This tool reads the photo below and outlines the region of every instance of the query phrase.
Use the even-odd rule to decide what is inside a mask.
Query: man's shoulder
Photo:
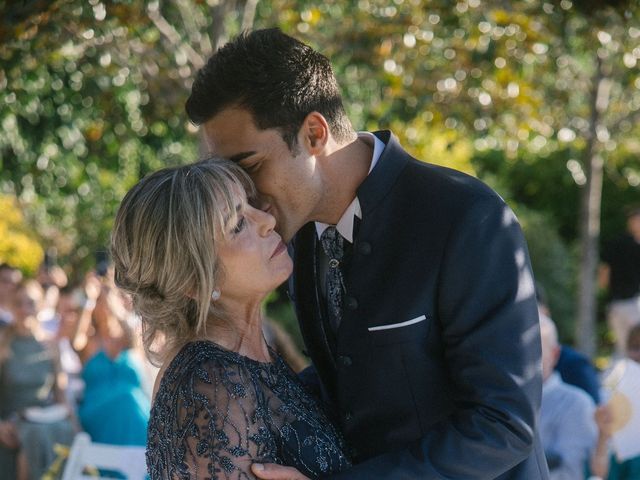
[[[391,158],[402,156],[406,156],[406,165],[401,175],[400,180],[419,189],[424,193],[431,192],[437,195],[455,197],[459,199],[478,197],[492,198],[504,202],[499,194],[481,180],[472,175],[446,166],[430,163],[428,158],[418,159],[407,152],[398,142],[394,136],[390,134],[387,145]]]
[[[427,160],[421,160],[412,158],[409,163],[412,174],[421,175],[430,181],[432,187],[440,185],[445,188],[452,190],[458,193],[466,192],[471,194],[495,196],[499,196],[495,191],[480,179],[470,174],[445,166],[431,163]]]
[[[448,219],[448,223],[454,224],[460,221],[466,222],[469,217],[481,212],[493,212],[497,215],[502,215],[507,205],[503,198],[495,191],[479,179],[461,171],[415,159],[411,159],[397,188],[398,195],[407,196],[407,202],[423,212],[429,211],[440,212],[436,214],[440,219],[444,213]]]

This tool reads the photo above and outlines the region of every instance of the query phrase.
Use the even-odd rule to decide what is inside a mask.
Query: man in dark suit
[[[292,247],[295,265],[290,291],[314,369],[303,377],[317,380],[322,396],[332,408],[351,451],[354,467],[331,478],[368,479],[458,478],[463,479],[547,479],[546,464],[535,427],[541,396],[540,338],[534,286],[526,246],[514,215],[497,194],[475,179],[460,172],[420,162],[407,155],[390,132],[356,133],[345,115],[337,83],[327,58],[274,28],[240,36],[219,50],[198,74],[186,107],[191,120],[201,125],[212,153],[235,160],[249,172],[258,187],[260,207],[276,216],[278,231]],[[261,479],[304,479],[290,467],[256,464],[253,472]]]

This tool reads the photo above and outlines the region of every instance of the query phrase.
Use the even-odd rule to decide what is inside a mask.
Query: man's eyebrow
[[[229,158],[232,162],[237,163],[244,159],[245,159],[257,153],[254,151],[250,151],[246,152],[242,152],[231,156]]]

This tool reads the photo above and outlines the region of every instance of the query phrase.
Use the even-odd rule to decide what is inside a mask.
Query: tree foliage
[[[21,212],[17,205],[15,198],[7,195],[0,195],[0,210],[2,214],[0,217],[0,263],[7,263],[20,269],[28,274],[34,274],[44,258],[44,251],[40,245],[36,234],[29,227],[24,220]]]
[[[276,0],[259,2],[255,0],[71,0],[33,1],[0,3],[0,190],[15,196],[45,247],[53,246],[75,266],[89,263],[92,250],[105,248],[115,208],[125,191],[142,175],[168,164],[191,161],[198,156],[198,132],[187,121],[183,107],[194,73],[217,46],[246,27],[278,26],[326,53],[336,68],[350,118],[357,129],[391,128],[415,157],[485,176],[499,177],[499,192],[530,210],[539,210],[571,250],[578,236],[579,197],[589,174],[586,162],[590,148],[604,159],[603,237],[609,237],[622,225],[621,202],[638,198],[640,191],[640,74],[640,6],[635,1],[574,1],[517,0],[509,3],[484,0],[392,0]],[[597,78],[604,79],[607,106],[593,122],[593,93]]]

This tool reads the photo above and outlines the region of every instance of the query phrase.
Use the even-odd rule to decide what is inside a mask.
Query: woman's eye
[[[243,230],[246,223],[246,221],[245,217],[241,217],[236,225],[233,229],[232,232],[234,235],[239,233]]]

